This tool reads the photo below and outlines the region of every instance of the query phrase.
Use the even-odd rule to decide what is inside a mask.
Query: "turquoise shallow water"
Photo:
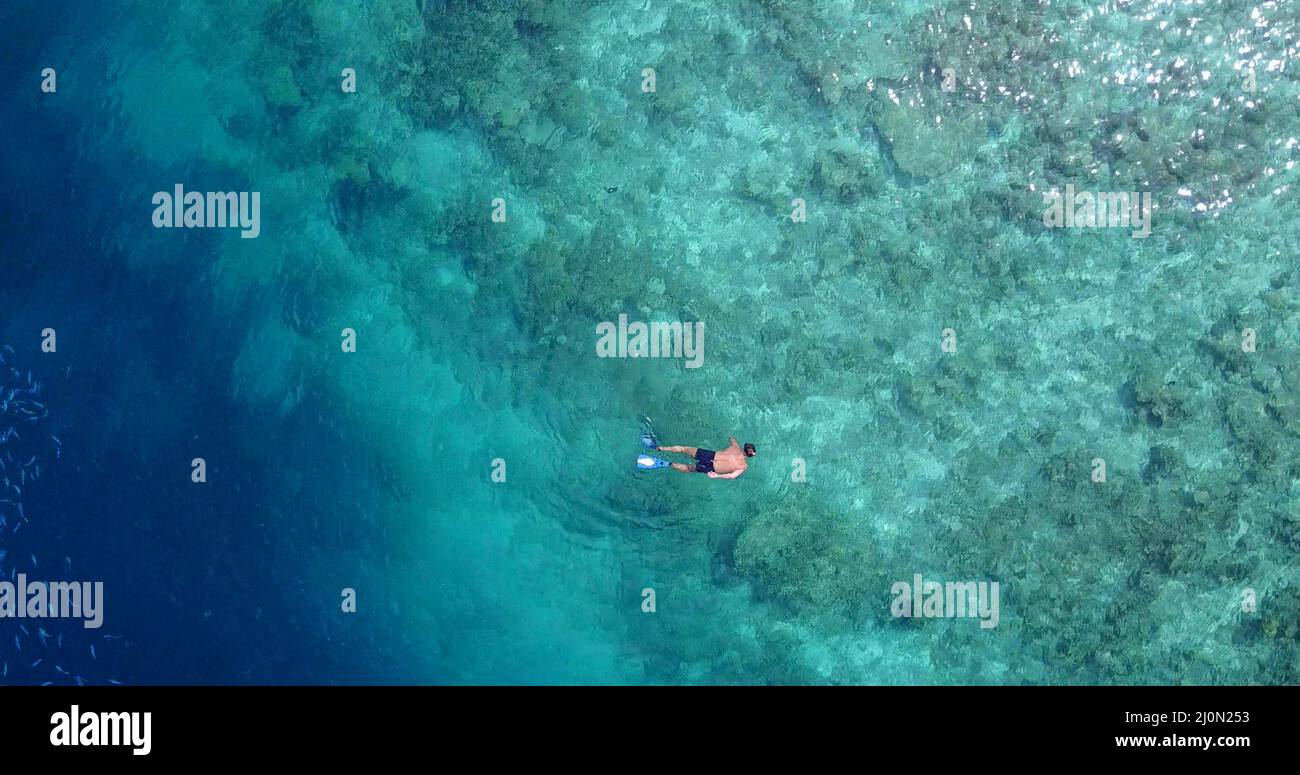
[[[12,229],[1,341],[65,381],[56,418],[75,462],[53,472],[62,494],[30,492],[46,526],[8,557],[78,554],[124,600],[113,629],[131,644],[85,666],[88,677],[157,682],[726,683],[1296,683],[1300,666],[1300,487],[1296,163],[1300,126],[1295,3],[1205,3],[489,2],[108,3],[56,12],[10,11],[25,34],[10,102],[18,152],[5,160]],[[151,196],[180,182],[191,191],[260,191],[262,235],[150,228]],[[731,482],[632,469],[643,414],[666,443],[722,447],[730,434],[759,448],[746,476]],[[1045,228],[1043,191],[1150,192],[1155,206],[1148,238],[1123,229]],[[1000,622],[892,617],[893,585],[924,578],[1000,584]],[[597,358],[597,324],[631,319],[705,323],[704,360]],[[53,319],[65,332],[58,363],[43,361],[33,334]],[[186,482],[188,460],[202,453],[213,468],[206,490]],[[33,87],[44,66],[59,70],[55,95]],[[338,611],[341,588],[357,590],[358,612]],[[356,330],[357,352],[340,351],[342,329]],[[343,68],[356,70],[356,92],[340,89]]]

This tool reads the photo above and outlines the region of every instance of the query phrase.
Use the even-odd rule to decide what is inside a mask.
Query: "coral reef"
[[[260,35],[244,45],[248,73],[201,33],[217,11],[196,9],[175,50],[120,62],[126,137],[150,164],[165,169],[185,156],[162,140],[178,131],[285,203],[276,223],[290,239],[259,249],[225,246],[211,271],[215,296],[232,310],[265,301],[232,372],[240,396],[288,419],[323,404],[348,419],[414,542],[454,538],[503,568],[498,578],[458,557],[448,618],[472,627],[477,603],[492,612],[491,625],[462,643],[444,629],[431,636],[458,679],[474,679],[514,621],[588,635],[607,679],[656,682],[1296,682],[1296,550],[1300,543],[1300,329],[1295,275],[1296,95],[1293,18],[1232,0],[1220,8],[1119,6],[1100,16],[1076,4],[875,4],[844,2],[675,0],[630,12],[619,3],[406,1],[351,12],[285,2],[243,11]],[[664,417],[664,440],[698,445],[734,434],[756,441],[761,457],[740,483],[642,479],[621,460],[639,413]],[[706,367],[595,359],[593,326],[620,315],[707,323]],[[919,572],[946,580],[995,579],[1003,588],[1001,625],[891,617],[890,584]],[[1126,230],[1049,230],[1043,223],[1043,193],[1062,188],[1151,192],[1157,204],[1151,237],[1134,240]],[[211,106],[147,119],[158,66],[193,69],[193,49],[213,63]],[[519,489],[458,489],[495,516],[500,545],[455,522],[472,520],[445,482],[472,481],[501,448],[518,464]],[[360,320],[378,345],[362,366],[336,367],[321,338]],[[341,97],[332,79],[341,66],[357,67],[364,87]],[[637,607],[641,588],[657,585],[660,605],[653,617]],[[1243,587],[1260,591],[1258,613],[1237,606]],[[502,601],[545,589],[537,609]],[[1240,87],[1244,65],[1257,71],[1258,92]],[[790,219],[793,199],[806,200],[807,222]],[[795,457],[807,463],[808,482],[790,478]],[[644,68],[656,69],[656,90],[641,90]],[[956,331],[955,351],[939,348],[943,329]],[[1256,350],[1241,349],[1245,328],[1258,332]],[[427,434],[471,422],[476,432]],[[525,590],[518,567],[541,579]],[[498,197],[509,217],[490,220]]]

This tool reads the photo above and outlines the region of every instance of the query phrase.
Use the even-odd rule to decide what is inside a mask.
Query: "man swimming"
[[[660,451],[684,454],[695,458],[695,464],[672,463],[671,467],[679,472],[688,473],[696,472],[705,473],[711,478],[734,479],[743,474],[747,468],[747,458],[752,457],[757,453],[753,444],[747,443],[741,446],[735,437],[730,437],[730,447],[717,452],[706,449],[687,446],[657,446]]]

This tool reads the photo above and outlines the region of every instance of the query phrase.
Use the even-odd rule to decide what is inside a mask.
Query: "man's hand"
[[[728,474],[719,474],[713,471],[707,473],[707,477],[718,479],[732,479],[736,478],[743,473],[743,469],[741,470],[734,471]]]

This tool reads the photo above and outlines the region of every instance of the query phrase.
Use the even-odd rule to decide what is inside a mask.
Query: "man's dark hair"
[[[748,457],[753,457],[756,453],[756,449],[752,443],[745,443],[743,447],[744,454]]]

